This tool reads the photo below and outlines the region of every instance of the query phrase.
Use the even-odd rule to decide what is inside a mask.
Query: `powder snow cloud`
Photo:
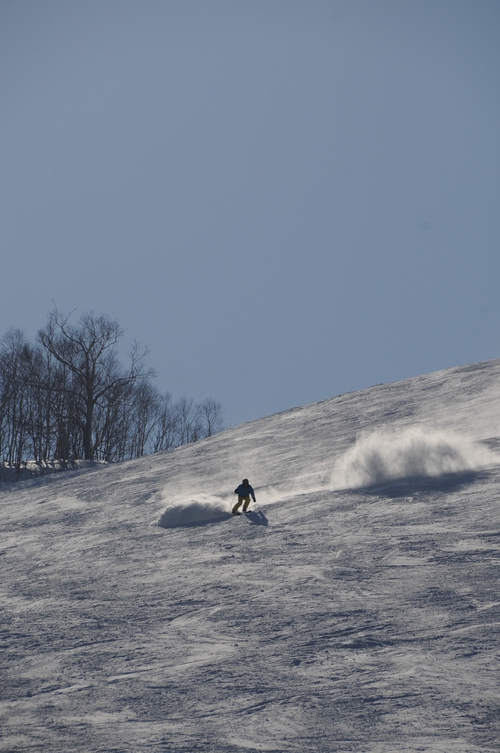
[[[453,432],[432,430],[421,426],[402,429],[382,429],[367,433],[362,433],[355,443],[340,460],[334,474],[334,487],[339,488],[354,488],[370,486],[398,479],[436,477],[446,474],[482,469],[497,463],[499,459],[487,448]]]
[[[189,498],[172,504],[166,507],[156,524],[157,525],[164,528],[172,528],[207,523],[213,521],[231,517],[227,504],[220,499],[209,495],[197,495],[196,498]]]

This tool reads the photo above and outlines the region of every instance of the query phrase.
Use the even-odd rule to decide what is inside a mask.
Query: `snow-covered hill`
[[[500,750],[500,699],[498,691],[500,604],[499,590],[500,360],[446,371],[353,393],[246,424],[194,445],[120,465],[6,485],[1,488],[1,751],[229,752],[247,750],[278,751],[442,751],[447,753]],[[231,492],[245,475],[255,487],[259,506],[248,516],[230,517]]]

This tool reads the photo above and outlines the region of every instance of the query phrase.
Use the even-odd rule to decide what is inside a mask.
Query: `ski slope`
[[[131,752],[348,751],[378,753],[406,751],[469,753],[500,749],[499,641],[500,629],[499,553],[500,549],[500,359],[379,386],[251,422],[179,450],[113,466],[1,486],[1,644],[0,751]],[[244,476],[255,486],[258,504],[248,516],[230,517],[231,492]]]

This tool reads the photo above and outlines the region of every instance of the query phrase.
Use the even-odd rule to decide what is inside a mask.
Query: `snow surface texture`
[[[89,471],[69,472],[0,487],[2,509],[1,562],[0,750],[73,753],[159,751],[168,753],[261,751],[477,753],[498,751],[500,736],[499,660],[500,600],[498,593],[500,533],[498,490],[500,479],[500,360],[371,388],[253,422],[174,452]],[[246,476],[255,487],[259,508],[239,518],[227,514],[234,487]],[[446,460],[426,459],[434,447]]]
[[[102,461],[69,460],[70,461],[59,461],[37,462],[33,461],[23,462],[20,467],[10,464],[4,463],[0,463],[0,482],[23,481],[32,478],[70,470],[76,470],[94,467],[105,463]]]

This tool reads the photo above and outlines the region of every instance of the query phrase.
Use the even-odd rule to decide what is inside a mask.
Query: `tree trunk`
[[[94,460],[93,452],[92,439],[93,417],[93,402],[91,396],[87,396],[86,416],[85,423],[83,430],[83,434],[84,456],[85,460]]]

